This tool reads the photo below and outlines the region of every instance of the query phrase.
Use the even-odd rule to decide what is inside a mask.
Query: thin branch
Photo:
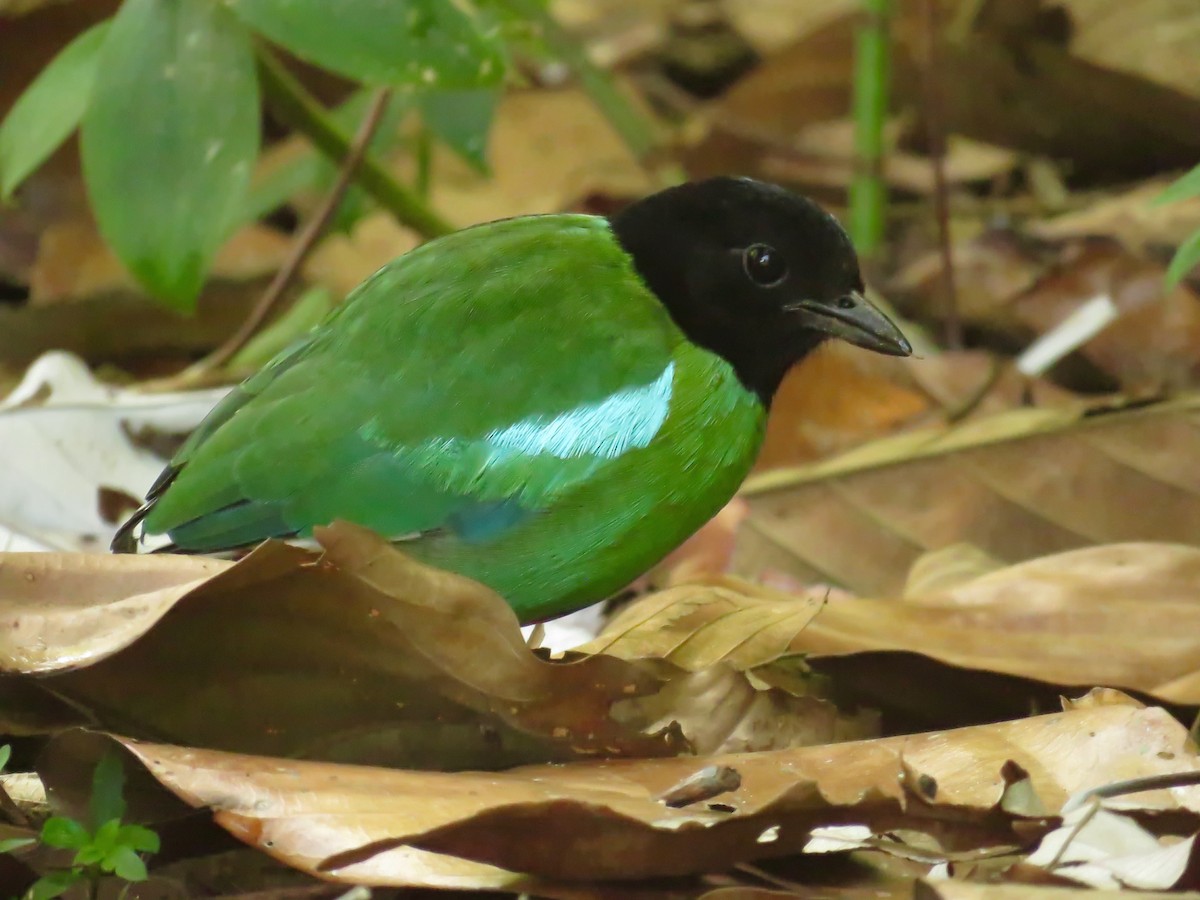
[[[261,86],[271,109],[285,123],[308,138],[320,152],[337,164],[349,154],[351,142],[332,121],[324,109],[291,74],[268,49],[260,45],[256,51]],[[418,194],[398,182],[368,152],[363,158],[356,174],[356,181],[401,223],[412,228],[428,239],[453,231],[454,227],[432,210]]]
[[[924,117],[934,179],[934,202],[942,267],[941,271],[944,299],[944,340],[949,349],[960,349],[963,343],[961,318],[957,298],[950,230],[948,192],[945,171],[946,138],[942,113],[938,58],[939,30],[937,0],[923,0],[922,9],[926,46],[926,57],[923,69],[924,93]]]
[[[1059,814],[1065,816],[1070,812],[1093,800],[1109,799],[1130,794],[1158,790],[1200,785],[1200,771],[1187,771],[1175,773],[1168,773],[1114,782],[1076,793],[1069,797]]]
[[[381,89],[376,91],[340,166],[336,180],[319,207],[310,217],[296,237],[286,259],[251,312],[235,332],[219,347],[193,368],[200,372],[214,370],[226,364],[251,338],[274,308],[328,226],[341,203],[353,179],[382,120],[391,96],[391,90]]]
[[[593,62],[578,41],[565,31],[540,0],[506,0],[506,5],[526,21],[535,24],[547,46],[573,73],[583,89],[639,161],[645,162],[657,147],[658,142],[653,128],[616,86],[610,76]]]

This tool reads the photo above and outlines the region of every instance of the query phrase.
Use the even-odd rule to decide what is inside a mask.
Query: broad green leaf
[[[222,4],[204,0],[126,0],[113,20],[100,53],[100,65],[82,127],[83,169],[100,229],[126,266],[155,294],[181,309],[191,309],[216,251],[228,236],[240,210],[259,140],[259,102],[250,35]]]
[[[1179,246],[1168,268],[1165,278],[1168,287],[1172,287],[1182,280],[1192,269],[1200,263],[1200,231],[1197,231]]]
[[[499,84],[504,75],[506,61],[502,42],[496,28],[482,30],[470,16],[448,0],[392,0],[386,3],[370,0],[230,0],[229,6],[250,26],[308,61],[369,84],[411,87],[459,89]]]
[[[96,830],[97,835],[106,828],[111,826],[114,836],[125,811],[125,802],[123,798],[124,774],[120,758],[114,753],[110,752],[99,761],[93,773],[92,789],[89,801],[89,814],[91,827]]]
[[[42,876],[32,885],[27,895],[30,900],[50,900],[63,894],[71,887],[84,878],[84,873],[76,869],[68,869],[64,870],[53,871]]]
[[[89,855],[88,859],[77,858],[77,862],[84,862],[88,863],[97,862],[113,851],[118,846],[118,837],[121,826],[120,819],[112,819],[105,822],[95,831],[89,846],[84,848],[80,853],[80,857],[93,850],[99,854],[94,859]]]
[[[137,882],[144,881],[149,877],[145,863],[131,847],[122,846],[115,849],[102,863],[102,868],[129,882]]]
[[[43,825],[41,835],[41,841],[48,846],[63,849],[79,849],[85,847],[91,840],[91,835],[82,824],[71,818],[55,816],[46,820]]]
[[[433,91],[422,96],[420,103],[423,119],[430,130],[478,171],[487,175],[489,168],[486,155],[488,136],[499,98],[499,91],[486,89],[455,91]]]
[[[102,22],[77,36],[46,66],[15,103],[0,126],[0,194],[6,200],[25,178],[40,166],[77,127],[87,105],[95,75],[99,51],[108,28],[108,22]]]
[[[94,844],[88,844],[77,852],[73,860],[73,865],[78,866],[90,866],[95,865],[101,862],[111,850]]]
[[[10,744],[6,744],[0,747],[0,771],[2,771],[7,765],[11,757],[12,748]]]
[[[23,847],[29,846],[36,843],[36,839],[32,838],[10,838],[8,839],[0,840],[0,854],[6,854]]]
[[[517,8],[508,0],[473,0],[473,5],[480,20],[497,27],[506,44],[520,53],[540,63],[547,63],[557,60],[557,55],[548,44],[540,24],[530,16],[526,8]],[[533,6],[548,14],[550,0],[533,0]]]
[[[160,839],[155,831],[138,825],[125,825],[120,828],[117,838],[118,845],[125,846],[139,852],[156,853],[160,848]]]
[[[1153,200],[1153,205],[1160,205],[1179,201],[1200,195],[1200,166],[1199,164],[1170,185]]]

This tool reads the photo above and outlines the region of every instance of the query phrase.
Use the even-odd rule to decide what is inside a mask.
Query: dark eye
[[[781,254],[769,245],[758,243],[750,246],[743,252],[743,267],[748,277],[757,284],[764,287],[771,287],[782,281],[787,276],[787,266]]]

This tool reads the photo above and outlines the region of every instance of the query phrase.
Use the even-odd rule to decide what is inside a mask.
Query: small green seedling
[[[1200,262],[1200,229],[1198,229],[1179,246],[1169,266],[1166,278],[1167,286],[1172,287],[1184,279]],[[1200,165],[1197,166],[1177,180],[1155,199],[1155,204],[1171,203],[1200,196]]]
[[[94,773],[87,825],[69,817],[55,816],[44,821],[39,843],[48,847],[76,851],[70,867],[50,872],[39,878],[24,895],[27,900],[49,900],[62,894],[77,883],[90,882],[94,887],[103,877],[111,875],[129,882],[145,881],[148,876],[145,862],[140,854],[158,852],[160,844],[158,834],[144,827],[121,822],[126,808],[123,797],[124,777],[120,759],[110,752],[98,763]],[[33,839],[18,838],[0,842],[0,852],[8,852],[33,843]],[[0,747],[0,770],[7,761],[11,751],[8,746]]]

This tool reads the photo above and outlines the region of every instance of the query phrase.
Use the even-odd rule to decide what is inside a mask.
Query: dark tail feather
[[[145,503],[134,512],[130,518],[123,523],[117,531],[110,545],[110,550],[114,553],[122,554],[137,553],[138,538],[133,534],[137,527],[149,513],[153,505],[153,501],[151,500]]]

